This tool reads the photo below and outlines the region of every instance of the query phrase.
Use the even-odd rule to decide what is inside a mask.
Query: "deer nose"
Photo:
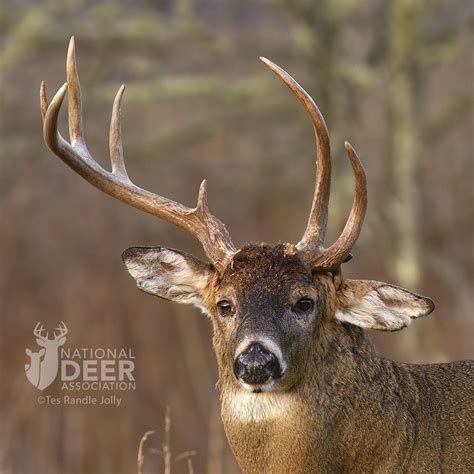
[[[280,375],[280,365],[276,356],[261,344],[256,342],[249,345],[244,351],[239,354],[234,363],[234,373],[237,378],[250,385],[258,385],[266,383],[270,378],[278,378]]]

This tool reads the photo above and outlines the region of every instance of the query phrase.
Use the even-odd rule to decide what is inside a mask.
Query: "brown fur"
[[[213,343],[218,363],[223,421],[228,441],[243,471],[249,473],[378,472],[474,472],[473,444],[474,422],[473,407],[474,391],[472,383],[473,363],[468,361],[434,365],[399,364],[379,355],[362,328],[335,318],[337,310],[350,311],[367,297],[388,312],[403,310],[411,316],[397,327],[407,325],[410,319],[433,311],[431,300],[384,283],[346,280],[337,291],[331,274],[313,273],[302,263],[293,247],[284,244],[273,247],[261,244],[244,247],[234,257],[222,275],[188,256],[168,249],[154,250],[153,257],[164,251],[176,267],[169,278],[176,285],[176,276],[195,271],[201,277],[207,271],[209,278],[199,305],[210,314],[213,325]],[[237,347],[246,337],[268,337],[281,348],[289,367],[271,390],[261,393],[251,393],[243,389],[232,370]],[[309,297],[315,300],[315,313],[301,318],[292,311],[292,306],[300,297]],[[218,314],[216,304],[221,298],[232,302],[234,312],[224,317]],[[392,329],[383,311],[369,320],[380,329]],[[164,275],[160,275],[159,284],[151,288],[160,297]],[[129,252],[136,261],[136,251]],[[148,283],[154,275],[146,275]]]

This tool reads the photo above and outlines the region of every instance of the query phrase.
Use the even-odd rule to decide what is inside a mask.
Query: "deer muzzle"
[[[281,378],[282,370],[277,356],[262,344],[257,341],[248,345],[236,358],[234,362],[234,373],[237,379],[249,385],[256,386],[264,384],[273,379]]]

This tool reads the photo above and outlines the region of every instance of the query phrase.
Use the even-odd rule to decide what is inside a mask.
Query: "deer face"
[[[148,293],[177,302],[194,304],[211,317],[214,335],[213,340],[221,379],[241,389],[255,393],[270,391],[288,391],[304,379],[306,365],[319,344],[319,334],[324,325],[326,339],[338,337],[341,332],[334,329],[343,322],[365,328],[384,330],[398,330],[409,324],[412,319],[429,313],[434,309],[431,300],[394,286],[379,282],[358,280],[345,280],[340,287],[333,275],[327,272],[311,271],[300,258],[294,245],[281,244],[274,247],[266,245],[252,245],[244,247],[237,252],[222,273],[191,256],[171,249],[156,247],[133,247],[124,252],[123,257],[127,269],[135,279],[139,288]]]
[[[296,383],[308,356],[311,343],[321,317],[321,306],[318,299],[322,289],[317,287],[311,273],[297,256],[294,246],[288,245],[272,246],[249,246],[242,249],[236,254],[222,276],[218,278],[210,295],[207,307],[213,321],[215,346],[220,368],[227,380],[233,380],[246,390],[256,392],[289,388]]]
[[[293,245],[283,244],[275,247],[256,245],[244,247],[237,253],[221,275],[212,268],[187,255],[166,249],[156,248],[131,248],[124,253],[125,264],[141,289],[152,294],[177,301],[195,304],[211,317],[214,333],[214,344],[221,376],[233,381],[244,389],[254,392],[289,388],[296,382],[308,356],[311,343],[321,317],[322,299],[328,288],[316,284],[315,279],[299,258]]]

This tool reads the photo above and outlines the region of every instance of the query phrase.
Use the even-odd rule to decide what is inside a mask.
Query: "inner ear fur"
[[[336,293],[337,305],[335,316],[339,321],[353,324],[362,328],[392,331],[399,330],[410,324],[413,319],[430,314],[434,309],[434,304],[432,300],[394,285],[376,281],[362,280],[344,280],[340,288]]]
[[[135,280],[139,289],[151,294],[168,300],[195,305],[203,309],[203,302],[211,277],[215,271],[212,266],[201,261],[193,256],[174,249],[162,247],[132,247],[123,252],[122,258],[129,273]]]

